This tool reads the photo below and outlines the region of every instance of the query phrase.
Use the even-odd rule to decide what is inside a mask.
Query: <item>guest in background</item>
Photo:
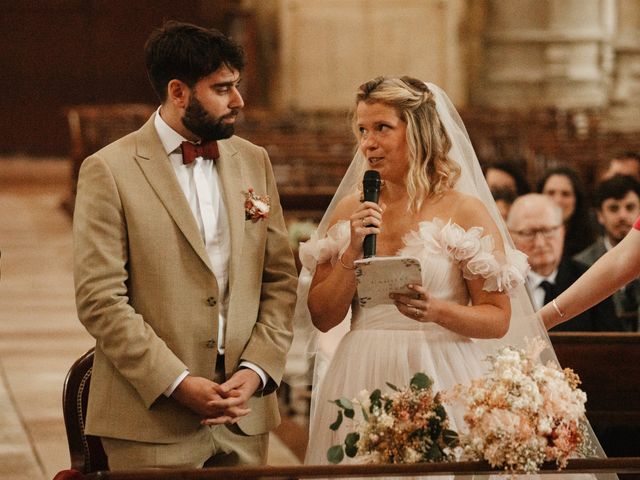
[[[512,190],[508,188],[499,188],[491,190],[491,193],[495,201],[502,218],[506,221],[511,206],[515,200],[516,196]]]
[[[610,160],[606,168],[601,176],[601,180],[605,180],[616,175],[625,175],[633,177],[636,181],[640,182],[640,153],[632,151],[627,151],[621,153]]]
[[[511,191],[515,197],[529,193],[530,189],[529,185],[525,177],[521,174],[519,169],[514,164],[507,162],[497,162],[491,164],[484,169],[484,175],[489,188],[492,193],[505,190]]]
[[[277,426],[280,418],[275,390],[280,381],[292,336],[291,316],[295,300],[296,272],[270,162],[264,149],[234,135],[235,120],[244,103],[238,89],[244,57],[241,47],[218,31],[170,21],[150,36],[145,48],[147,72],[161,105],[144,126],[85,159],[80,170],[74,218],[74,272],[78,317],[96,341],[95,353],[85,433],[101,437],[111,470],[147,468],[192,468],[266,463],[269,431]]]
[[[600,183],[597,188],[596,195],[597,218],[605,233],[589,247],[574,257],[578,261],[590,267],[604,254],[619,243],[631,230],[634,222],[640,214],[640,185],[633,177],[622,175],[617,175]],[[638,279],[635,279],[617,291],[612,296],[617,315],[629,331],[638,331],[638,307],[640,303],[640,291]]]
[[[561,208],[548,196],[540,194],[528,194],[517,198],[508,214],[507,225],[517,248],[527,254],[531,270],[527,276],[534,306],[537,310],[567,288],[586,270],[585,266],[568,257],[562,255],[565,232]],[[607,299],[574,319],[559,326],[557,330],[578,331],[619,331],[623,329],[616,317],[612,301]]]
[[[548,170],[538,183],[537,188],[538,193],[542,193],[551,197],[562,210],[563,222],[565,226],[564,257],[571,257],[580,252],[593,243],[596,238],[596,232],[590,214],[583,185],[574,169],[566,166],[562,166]]]

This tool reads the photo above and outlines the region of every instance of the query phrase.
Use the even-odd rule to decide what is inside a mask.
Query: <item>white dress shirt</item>
[[[531,270],[528,272],[528,281],[531,291],[533,304],[536,311],[544,306],[545,290],[541,287],[541,283],[545,280],[554,285],[558,271],[557,269],[548,276],[542,276]]]
[[[187,140],[168,125],[161,117],[159,108],[155,115],[154,125],[174,170],[179,184],[188,202],[199,228],[218,286],[219,296],[218,301],[219,313],[217,351],[223,356],[225,349],[226,319],[229,297],[228,288],[230,249],[231,241],[229,231],[229,221],[221,191],[220,183],[215,160],[198,157],[189,166],[183,163],[181,148],[181,143]],[[262,382],[262,386],[266,385],[267,377],[265,372],[258,366],[250,362],[242,361],[239,366],[250,368],[258,374]],[[169,396],[189,373],[185,370],[164,393]]]

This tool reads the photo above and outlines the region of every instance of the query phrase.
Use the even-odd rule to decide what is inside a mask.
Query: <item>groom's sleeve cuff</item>
[[[238,368],[248,368],[252,370],[259,376],[261,380],[261,384],[259,388],[256,393],[260,392],[267,384],[267,376],[264,370],[256,365],[250,362],[246,361],[241,361]]]

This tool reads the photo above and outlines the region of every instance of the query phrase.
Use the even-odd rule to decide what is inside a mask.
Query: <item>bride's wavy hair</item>
[[[396,109],[400,117],[407,125],[406,139],[409,151],[409,167],[406,179],[407,191],[410,201],[410,208],[419,210],[426,198],[443,193],[454,186],[460,175],[460,166],[448,157],[452,143],[437,114],[434,96],[425,83],[412,77],[405,76],[397,78],[378,77],[361,85],[356,96],[356,106],[361,102],[370,103],[383,103]],[[352,117],[352,127],[357,139],[360,135],[357,124],[356,111]]]

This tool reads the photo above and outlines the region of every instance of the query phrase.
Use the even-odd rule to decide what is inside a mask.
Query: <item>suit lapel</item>
[[[244,179],[242,169],[242,160],[230,141],[219,141],[220,156],[216,163],[222,191],[222,196],[229,220],[230,236],[231,241],[229,275],[229,291],[233,291],[233,283],[240,264],[242,260],[242,240],[244,236],[245,221],[244,202],[244,194],[248,189],[249,185],[244,185]]]
[[[174,170],[154,127],[154,114],[138,132],[136,143],[136,160],[143,172],[147,180],[191,246],[210,271],[213,271],[201,236],[196,222],[186,199],[176,179]]]

